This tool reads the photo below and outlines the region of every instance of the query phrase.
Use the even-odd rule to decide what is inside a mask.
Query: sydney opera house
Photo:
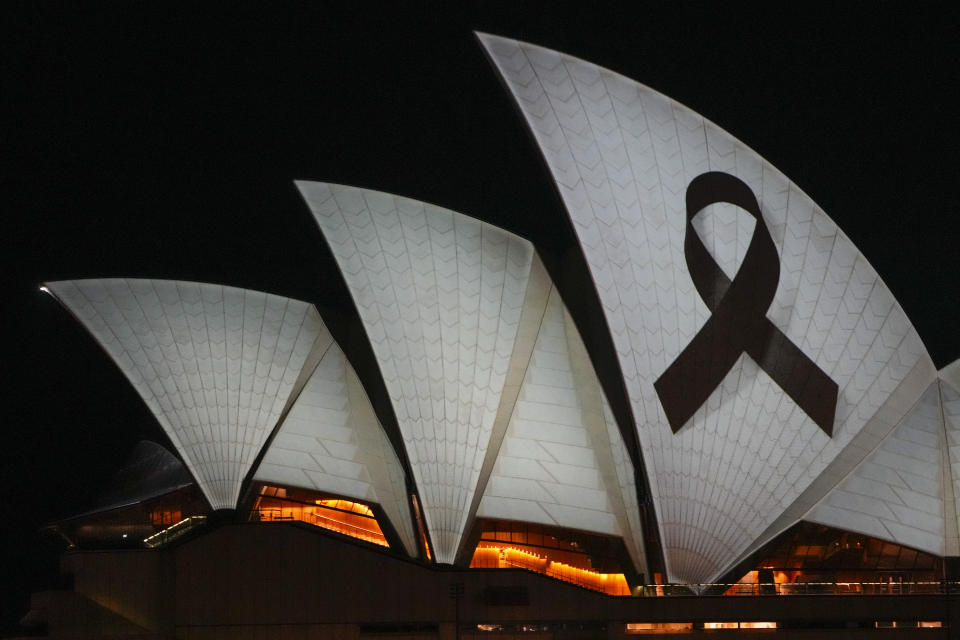
[[[558,264],[543,258],[531,241],[477,218],[367,186],[297,181],[306,215],[312,215],[350,292],[359,324],[348,331],[323,316],[324,303],[210,283],[117,277],[52,281],[43,286],[116,363],[163,429],[166,441],[141,442],[96,509],[48,525],[44,535],[61,542],[72,591],[37,593],[29,616],[53,637],[262,638],[616,638],[648,634],[822,637],[947,637],[959,602],[950,591],[960,572],[960,363],[938,370],[909,319],[870,263],[826,213],[783,174],[720,127],[657,91],[589,62],[516,40],[478,33],[479,41],[529,129],[560,195],[581,251]]]

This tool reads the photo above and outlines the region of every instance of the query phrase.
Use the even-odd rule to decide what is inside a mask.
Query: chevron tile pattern
[[[822,500],[832,490],[848,476],[852,469],[865,460],[893,430],[905,416],[903,406],[912,407],[937,377],[937,371],[930,359],[920,359],[911,371],[889,396],[879,410],[873,415],[844,448],[786,509],[778,515],[761,535],[757,537],[733,564],[735,565],[766,544],[774,537],[800,520]]]
[[[945,384],[951,386],[954,391],[960,390],[960,358],[938,372],[939,377],[943,380]]]
[[[954,514],[960,514],[960,392],[947,381],[940,381],[940,390],[944,423],[946,434],[949,469],[955,503]],[[957,526],[960,530],[960,515],[957,515],[958,519]]]
[[[384,193],[321,183],[297,182],[336,259],[354,299],[388,390],[420,493],[436,561],[452,564],[463,532],[496,415],[519,324],[533,253],[532,244],[500,229],[452,211]]]
[[[259,292],[201,283],[129,279],[101,279],[52,282],[45,285],[81,322],[108,353],[138,391],[183,458],[213,508],[235,508],[243,480],[279,418],[313,344],[324,330],[316,309],[308,303]]]
[[[643,558],[632,469],[619,433],[581,340],[557,291],[554,287],[550,293],[539,332],[501,448],[478,510],[478,516],[547,524],[623,537],[635,561]],[[645,571],[641,560],[637,570]]]
[[[701,583],[715,578],[767,528],[844,449],[926,353],[912,325],[874,270],[835,224],[807,196],[757,154],[701,116],[643,85],[587,62],[557,52],[483,33],[478,36],[512,93],[538,143],[568,211],[591,271],[624,375],[660,525],[670,580]],[[749,356],[742,356],[704,405],[677,434],[672,434],[652,385],[703,326],[710,314],[691,281],[684,258],[685,188],[695,176],[710,170],[729,172],[747,183],[756,195],[781,258],[780,283],[766,317],[839,385],[840,394],[832,438],[828,438]],[[693,225],[723,270],[734,274],[753,232],[747,216],[717,205],[699,214]],[[894,425],[918,398],[896,399]],[[853,458],[841,477],[861,460]]]
[[[283,421],[254,476],[257,481],[312,489],[362,501],[379,503],[401,538],[408,554],[416,554],[416,546],[407,498],[404,473],[399,460],[384,432],[363,387],[339,346],[329,338],[325,352]]]
[[[945,511],[942,481],[947,470],[943,468],[941,452],[946,448],[943,420],[940,403],[939,382],[931,384],[918,402],[872,454],[836,487],[803,519],[896,542],[940,556],[944,555],[945,527],[944,517]]]

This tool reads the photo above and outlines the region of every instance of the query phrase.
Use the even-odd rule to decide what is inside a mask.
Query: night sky
[[[812,197],[864,253],[902,304],[939,368],[960,357],[960,208],[957,197],[960,138],[960,11],[950,2],[758,3],[627,2],[628,10],[592,1],[570,10],[525,3],[441,3],[390,11],[358,3],[206,4],[201,12],[164,3],[94,3],[86,10],[44,2],[4,3],[0,9],[0,195],[6,230],[2,235],[4,416],[0,465],[3,517],[0,568],[0,632],[27,611],[27,593],[52,583],[58,556],[37,534],[42,523],[80,512],[92,502],[138,439],[165,439],[154,418],[111,360],[57,303],[37,289],[46,280],[125,276],[207,281],[267,291],[335,308],[351,304],[322,236],[292,185],[294,179],[323,180],[382,190],[437,204],[505,227],[550,250],[570,240],[565,214],[529,133],[471,32],[480,30],[554,48],[613,69],[688,105],[756,150]]]

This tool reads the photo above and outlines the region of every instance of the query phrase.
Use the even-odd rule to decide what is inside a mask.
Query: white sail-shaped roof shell
[[[415,536],[406,495],[405,475],[397,455],[382,428],[366,393],[342,350],[325,330],[319,349],[320,359],[270,444],[254,476],[255,481],[311,489],[365,502],[379,504],[399,535],[408,555],[416,555]]]
[[[477,516],[538,523],[622,537],[638,571],[646,573],[643,547],[632,467],[617,426],[578,332],[555,287],[551,287],[531,356],[527,364],[517,400],[477,512]]]
[[[947,483],[944,488],[946,496],[945,503],[945,526],[946,530],[945,555],[952,556],[960,555],[960,394],[955,375],[960,364],[960,359],[941,372],[940,389],[940,398],[946,436],[946,450],[947,458],[945,462]]]
[[[684,582],[705,582],[719,576],[745,554],[797,520],[865,458],[913,406],[937,374],[917,334],[877,273],[830,218],[805,194],[752,150],[691,110],[630,79],[571,56],[505,38],[478,35],[534,134],[572,221],[602,305],[625,380],[660,527],[669,579]],[[779,284],[765,317],[840,387],[831,438],[749,357],[743,354],[706,402],[676,434],[671,429],[653,385],[709,319],[710,313],[691,279],[684,256],[685,192],[692,178],[709,171],[729,172],[747,184],[756,196],[781,261]],[[734,275],[754,231],[754,220],[731,206],[712,205],[694,220],[696,231],[720,268]]]
[[[946,434],[940,399],[940,382],[931,384],[915,405],[881,444],[817,505],[803,519],[900,543],[939,556],[944,556],[947,533],[945,483],[950,476],[946,458]]]
[[[297,183],[335,257],[353,297],[390,396],[420,496],[425,519],[432,538],[434,559],[442,563],[453,563],[462,538],[501,401],[520,321],[534,249],[530,243],[496,227],[445,209],[385,193],[323,183],[301,182]]]
[[[123,279],[92,279],[48,283],[46,287],[78,318],[130,380],[173,443],[213,508],[236,508],[243,480],[281,416],[313,344],[324,328],[313,305],[275,295],[211,284],[157,280]]]

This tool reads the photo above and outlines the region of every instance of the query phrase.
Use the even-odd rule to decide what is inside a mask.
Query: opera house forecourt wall
[[[152,412],[209,509],[167,508],[144,543],[184,555],[205,536],[227,536],[212,523],[290,521],[315,525],[423,565],[527,569],[611,595],[663,595],[653,584],[678,583],[699,594],[754,570],[771,543],[810,525],[872,541],[942,561],[959,555],[957,500],[960,486],[960,365],[938,371],[904,312],[868,261],[812,199],[751,149],[686,107],[628,78],[565,54],[494,35],[477,37],[534,136],[566,209],[615,350],[619,378],[600,377],[575,319],[532,242],[476,218],[376,189],[299,180],[296,184],[345,280],[389,402],[380,405],[313,303],[222,285],[155,279],[108,278],[51,282],[45,285],[115,361]],[[142,614],[143,628],[178,628],[177,612]],[[95,526],[58,529],[74,545]],[[110,595],[94,589],[89,597],[110,609]]]

